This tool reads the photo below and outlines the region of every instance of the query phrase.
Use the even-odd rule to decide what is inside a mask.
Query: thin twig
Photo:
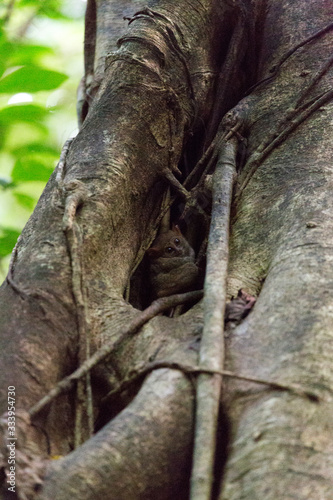
[[[329,90],[320,96],[307,107],[300,112],[290,121],[286,125],[282,132],[276,137],[261,147],[261,151],[254,156],[246,165],[246,174],[244,179],[238,189],[237,196],[239,197],[260,165],[274,149],[285,141],[292,132],[314,112],[333,98],[333,90]]]
[[[218,132],[215,137],[209,148],[212,148],[211,152],[209,156],[203,155],[206,161],[201,164],[201,168],[200,177],[193,188],[189,191],[189,197],[187,200],[186,205],[181,216],[181,219],[186,220],[188,212],[190,212],[193,207],[206,218],[207,217],[206,213],[203,209],[198,202],[198,195],[200,194],[208,173],[212,170],[218,156],[218,152],[224,140],[227,132],[223,129],[220,133]]]
[[[185,188],[186,188],[190,187],[193,180],[199,174],[201,175],[202,168],[204,167],[209,159],[210,156],[214,150],[216,145],[215,141],[212,141],[212,142],[203,154],[200,159],[190,173],[185,180],[183,184]]]
[[[276,64],[270,69],[271,75],[261,80],[252,86],[248,89],[245,95],[249,95],[251,93],[259,86],[272,80],[277,74],[280,68],[285,61],[300,48],[310,42],[314,39],[319,37],[325,34],[333,28],[333,22],[332,22],[326,26],[307,38],[303,40],[287,51]]]
[[[228,93],[231,87],[231,83],[236,77],[244,49],[244,39],[247,34],[247,26],[250,16],[246,16],[246,12],[242,12],[239,17],[229,45],[228,53],[219,74],[218,86],[216,94],[217,98],[215,103],[213,116],[207,132],[207,140],[210,144],[202,156],[183,183],[184,187],[188,187],[200,172],[201,181],[205,177],[211,166],[216,160],[217,155],[216,152],[217,144],[221,138],[221,131],[217,129],[218,122],[221,122],[221,118],[227,110]],[[209,158],[213,152],[213,158]]]
[[[181,294],[177,294],[166,297],[160,298],[155,301],[147,308],[143,311],[139,312],[133,319],[128,326],[122,328],[119,332],[115,341],[109,344],[106,344],[99,349],[86,361],[76,370],[70,375],[61,380],[53,389],[29,410],[30,417],[35,417],[42,409],[53,401],[58,396],[72,389],[76,382],[86,375],[93,368],[98,364],[105,360],[109,355],[123,343],[124,339],[134,335],[144,324],[157,315],[167,310],[180,304],[200,300],[204,292],[200,290]]]
[[[13,10],[15,2],[15,0],[9,0],[8,3],[5,8],[6,9],[5,14],[2,21],[5,26],[9,21],[12,15]]]
[[[224,314],[226,302],[226,292],[228,261],[228,251],[230,216],[233,186],[236,174],[236,164],[237,140],[235,136],[229,141],[224,143],[221,148],[213,179],[213,200],[212,217],[207,254],[207,265],[204,289],[204,327],[200,350],[200,368],[206,372],[198,375],[194,454],[191,481],[191,500],[210,500],[212,488],[216,441],[217,421],[222,379],[216,372],[222,372],[224,363]]]
[[[120,385],[108,393],[102,400],[102,404],[106,403],[114,394],[118,394],[120,393],[152,372],[159,369],[165,368],[177,370],[189,376],[203,374],[212,375],[216,374],[218,375],[254,383],[266,386],[276,390],[288,392],[309,400],[313,402],[320,402],[320,397],[315,393],[293,384],[286,384],[259,378],[243,375],[227,370],[215,370],[188,365],[172,361],[156,361],[145,365],[141,368],[129,373],[129,375],[127,379],[120,383]]]
[[[328,70],[333,63],[333,56],[331,56],[322,67],[320,70],[314,77],[311,81],[308,87],[302,92],[297,101],[295,105],[295,110],[297,110],[304,99],[310,92],[315,86],[317,83]]]
[[[172,172],[171,170],[167,169],[165,170],[164,170],[162,174],[167,180],[180,196],[186,200],[190,197],[190,194],[183,186],[178,180]]]
[[[19,42],[21,40],[25,37],[28,30],[38,15],[41,9],[41,7],[36,7],[38,8],[34,8],[34,9],[29,17],[24,21],[22,25],[20,25],[16,32],[14,39]]]

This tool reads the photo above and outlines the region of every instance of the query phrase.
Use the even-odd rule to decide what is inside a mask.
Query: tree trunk
[[[284,393],[274,392],[252,384],[229,381],[224,393],[232,428],[231,444],[221,499],[329,499],[333,490],[332,471],[333,444],[329,431],[332,421],[332,375],[331,362],[332,313],[330,292],[333,282],[331,249],[332,239],[332,199],[329,186],[332,182],[332,149],[327,147],[331,139],[330,103],[321,107],[305,120],[263,160],[240,197],[232,225],[232,262],[230,268],[230,292],[234,294],[241,285],[253,294],[260,294],[253,312],[228,338],[229,369],[262,378],[296,384],[312,389],[320,395],[320,402],[316,403]],[[306,88],[331,58],[332,30],[314,39],[292,54],[273,79],[258,87],[251,108],[249,121],[248,154],[253,156],[269,136],[282,132],[300,115],[303,105],[330,89],[332,73],[329,69],[305,95]],[[303,4],[285,1],[269,3],[265,18],[258,75],[258,80],[264,79],[283,54],[327,25],[333,9],[313,1]],[[246,174],[246,166],[240,177],[240,185]]]
[[[214,138],[225,113],[245,139],[239,153],[239,169],[232,210],[228,288],[229,298],[241,288],[258,297],[253,312],[237,326],[226,328],[226,368],[240,374],[288,385],[296,384],[318,395],[318,400],[229,377],[224,383],[215,472],[214,496],[220,500],[261,499],[331,499],[333,443],[330,435],[332,371],[330,365],[332,310],[330,293],[333,283],[331,248],[332,230],[331,214],[332,150],[326,146],[331,136],[330,102],[332,29],[328,26],[331,6],[311,0],[304,4],[280,0],[258,0],[238,2],[157,1],[153,3],[89,1],[87,11],[85,50],[85,73],[78,111],[83,125],[48,184],[14,251],[9,277],[1,288],[1,407],[6,413],[8,386],[15,386],[17,453],[16,488],[19,499],[188,499],[194,428],[195,380],[178,366],[197,366],[198,340],[204,324],[201,302],[175,318],[158,315],[134,334],[123,337],[128,325],[149,303],[148,267],[144,254],[154,239],[163,214],[163,200],[170,184],[173,203],[170,216],[176,221],[186,204],[184,180]],[[106,343],[115,346],[110,355],[72,388],[35,414],[26,413],[49,391]],[[198,253],[209,204],[187,210],[183,229]],[[170,363],[122,390],[121,384],[152,362]],[[3,428],[3,467],[8,466],[7,434]],[[96,425],[93,437],[89,432],[92,417]],[[8,495],[8,483],[3,485],[3,499]],[[131,17],[128,27],[121,16]]]

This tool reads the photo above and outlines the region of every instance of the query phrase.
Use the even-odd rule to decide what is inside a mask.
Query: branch
[[[277,75],[280,68],[284,62],[300,48],[307,44],[313,40],[320,37],[330,31],[333,27],[333,21],[326,26],[307,38],[303,40],[287,51],[276,64],[270,70],[271,75],[261,80],[252,86],[247,90],[246,95],[249,95],[255,89],[259,86],[270,81]]]
[[[305,98],[306,97],[325,74],[331,66],[333,63],[333,56],[330,56],[328,60],[327,60],[319,71],[314,77],[310,83],[307,88],[304,89],[304,90],[299,97],[294,107],[296,111],[299,108],[301,103]]]
[[[285,141],[294,130],[318,109],[333,98],[333,91],[332,89],[325,92],[316,99],[305,105],[300,109],[295,110],[294,117],[289,122],[278,136],[270,139],[259,147],[257,151],[253,156],[251,160],[249,160],[246,166],[245,177],[237,192],[237,197],[239,197],[248,184],[254,174],[260,165],[269,155],[273,150]]]
[[[36,416],[42,409],[53,401],[58,396],[72,389],[76,382],[88,373],[98,364],[103,361],[127,338],[134,335],[144,324],[157,315],[177,305],[193,301],[197,301],[201,299],[203,295],[203,290],[198,290],[181,294],[177,294],[166,297],[160,298],[155,301],[147,308],[143,311],[139,312],[132,320],[128,326],[121,329],[117,336],[117,340],[110,344],[106,344],[99,349],[86,361],[76,370],[70,375],[61,380],[51,391],[32,407],[29,411],[31,417]]]
[[[12,15],[13,10],[15,2],[15,0],[9,0],[6,6],[5,7],[5,14],[2,20],[4,26],[6,26],[7,25]]]
[[[221,374],[224,362],[224,314],[226,302],[226,288],[228,264],[228,250],[230,215],[233,186],[236,173],[236,162],[237,140],[234,136],[230,141],[224,143],[220,149],[219,156],[213,180],[213,203],[212,216],[207,255],[207,266],[204,290],[204,327],[200,350],[200,368],[202,372],[198,375],[197,396],[195,442],[191,483],[191,500],[207,500],[211,498],[218,412],[222,379]]]
[[[202,177],[203,168],[204,170],[216,146],[216,140],[215,140],[211,142],[211,143],[189,174],[185,180],[184,183],[184,187],[187,188],[191,185],[197,176]]]
[[[313,402],[320,402],[320,397],[315,393],[305,389],[295,384],[285,384],[278,382],[243,375],[227,370],[215,370],[205,369],[198,366],[185,365],[181,363],[172,361],[165,361],[161,360],[146,364],[142,369],[133,370],[129,375],[119,386],[108,393],[102,400],[102,404],[106,403],[110,397],[123,391],[141,379],[157,369],[167,368],[180,371],[188,376],[203,374],[201,373],[214,375],[214,374],[245,381],[267,386],[278,391],[285,391],[307,399]]]
[[[70,229],[65,232],[70,256],[72,275],[72,289],[76,307],[77,323],[79,338],[79,345],[78,360],[80,366],[90,357],[90,333],[87,300],[87,292],[86,288],[83,284],[83,267],[82,244],[82,233],[78,223],[74,221]],[[77,384],[76,399],[75,426],[75,446],[76,448],[93,434],[93,409],[90,373],[87,373],[84,381],[80,379]]]

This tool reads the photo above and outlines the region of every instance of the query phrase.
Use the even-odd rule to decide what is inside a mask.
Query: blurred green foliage
[[[76,133],[76,88],[83,73],[83,20],[85,5],[84,0],[73,0],[69,2],[65,0],[4,0],[0,5],[0,277],[2,282],[6,274],[11,251],[24,225],[35,206],[40,195],[58,160],[62,145],[68,138]]]

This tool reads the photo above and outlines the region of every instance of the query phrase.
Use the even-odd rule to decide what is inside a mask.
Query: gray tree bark
[[[7,408],[7,386],[16,386],[17,428],[17,498],[42,499],[188,499],[194,428],[195,380],[178,369],[166,368],[155,370],[140,383],[103,400],[133,372],[156,360],[196,366],[198,338],[204,325],[201,302],[177,318],[156,316],[136,334],[117,343],[126,326],[148,302],[144,255],[154,238],[161,219],[161,202],[170,182],[173,195],[177,194],[173,175],[181,182],[212,140],[225,113],[229,111],[247,143],[245,161],[241,162],[232,210],[228,288],[229,298],[242,288],[259,298],[252,313],[236,327],[226,329],[226,368],[238,374],[299,386],[318,394],[318,402],[265,386],[229,378],[224,383],[213,496],[219,500],[262,499],[330,500],[332,493],[332,371],[330,362],[332,346],[332,228],[330,187],[332,176],[331,64],[332,29],[327,28],[332,12],[328,3],[257,0],[239,2],[155,1],[146,9],[143,2],[112,2],[102,0],[88,3],[85,50],[85,73],[80,100],[81,130],[71,145],[65,161],[52,176],[16,247],[9,278],[0,288],[1,364],[0,402],[4,413]],[[99,347],[114,342],[118,348],[90,373],[96,433],[90,438],[84,408],[89,392],[83,380],[84,403],[75,389],[60,396],[29,421],[28,410]],[[75,428],[81,411],[84,442],[73,451]],[[194,215],[187,219],[188,233],[199,233],[203,220]],[[317,32],[318,36],[291,51]],[[132,275],[132,291],[128,299],[129,280]],[[2,466],[6,466],[5,439]],[[128,26],[121,16],[132,17]]]

